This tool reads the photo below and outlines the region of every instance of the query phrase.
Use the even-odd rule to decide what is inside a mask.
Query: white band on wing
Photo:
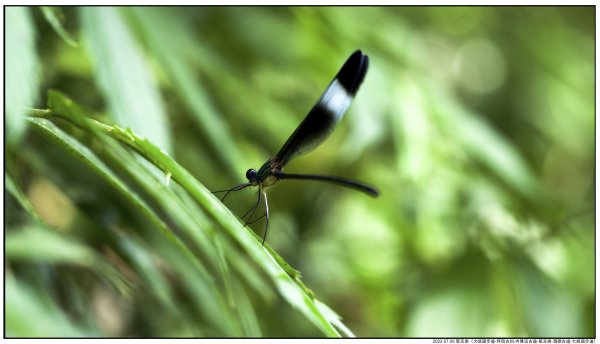
[[[336,120],[339,121],[342,117],[349,107],[352,101],[353,97],[349,94],[338,80],[335,78],[321,98],[318,104],[333,114]]]

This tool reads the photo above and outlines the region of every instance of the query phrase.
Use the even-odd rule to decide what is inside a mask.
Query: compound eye
[[[254,180],[256,176],[256,170],[254,169],[248,169],[246,173],[246,178],[250,181]]]

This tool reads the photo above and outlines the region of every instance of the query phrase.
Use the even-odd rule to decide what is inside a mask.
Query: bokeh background
[[[348,56],[358,48],[370,56],[370,70],[352,106],[331,137],[315,151],[293,161],[285,168],[287,172],[338,175],[374,184],[382,191],[377,199],[337,186],[312,182],[284,181],[269,190],[271,222],[267,243],[303,275],[303,281],[323,303],[332,308],[355,335],[371,337],[502,336],[595,337],[595,114],[595,8],[561,7],[74,7],[63,8],[13,7],[5,8],[5,155],[5,336],[255,336],[310,337],[324,334],[285,301],[237,245],[225,245],[222,254],[236,266],[233,290],[244,295],[244,317],[231,316],[232,304],[209,302],[221,289],[208,289],[176,248],[155,231],[151,222],[108,184],[66,150],[30,130],[26,107],[44,109],[49,88],[62,92],[100,121],[130,128],[165,150],[210,190],[224,189],[244,181],[247,168],[257,168],[277,151],[304,117]],[[239,216],[255,202],[255,190],[248,189],[229,196],[225,204]],[[124,294],[100,276],[113,266],[134,291]],[[177,227],[165,209],[156,211],[171,228]],[[97,263],[81,264],[78,257],[92,255]],[[119,170],[118,159],[106,160],[107,167]],[[251,227],[261,236],[264,222],[258,222]],[[102,157],[102,146],[86,143]]]

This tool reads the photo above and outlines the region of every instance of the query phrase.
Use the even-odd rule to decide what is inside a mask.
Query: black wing
[[[368,68],[368,56],[357,49],[348,59],[327,88],[324,93],[305,118],[272,160],[277,164],[280,169],[290,160],[294,157],[311,151],[324,141],[329,135],[335,126],[341,119],[349,107],[357,91],[363,80]]]

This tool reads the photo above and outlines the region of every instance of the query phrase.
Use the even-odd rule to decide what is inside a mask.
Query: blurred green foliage
[[[6,36],[5,297],[6,336],[333,336],[318,320],[323,314],[342,334],[373,337],[498,336],[595,336],[594,210],[595,8],[580,7],[268,7],[6,8]],[[211,190],[224,189],[244,181],[245,169],[258,167],[279,148],[303,118],[350,53],[359,48],[370,56],[370,69],[352,107],[333,135],[317,150],[288,164],[285,171],[338,175],[375,184],[383,193],[377,200],[336,186],[286,180],[268,191],[272,220],[267,243],[303,275],[303,281],[315,293],[317,310],[303,311],[293,289],[277,283],[277,271],[260,262],[260,254],[218,220],[223,210],[208,196],[189,197],[188,191],[122,145],[91,130],[60,119],[27,121],[27,107],[45,109],[49,89],[59,90],[79,105],[77,114],[130,129],[161,148]],[[225,205],[240,215],[255,201],[255,192],[246,189],[228,197]],[[251,226],[262,235],[263,221]]]

